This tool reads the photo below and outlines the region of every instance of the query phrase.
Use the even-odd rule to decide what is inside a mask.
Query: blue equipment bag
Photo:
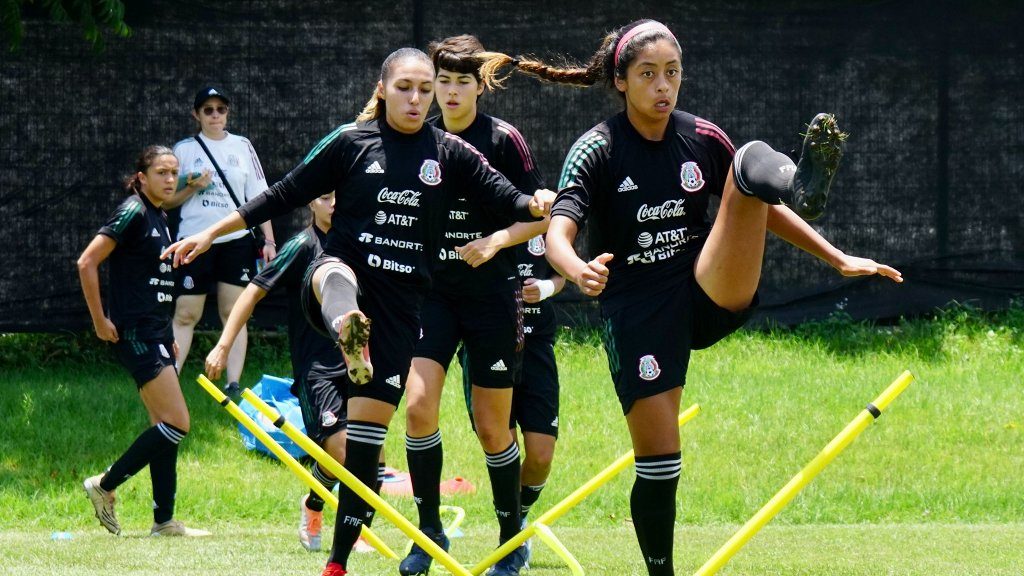
[[[293,380],[289,378],[281,378],[264,374],[258,384],[251,388],[252,392],[277,411],[289,422],[304,434],[306,433],[298,398],[291,394],[290,389]],[[242,411],[251,418],[292,456],[298,459],[306,455],[305,451],[288,437],[249,403],[242,401],[239,405]],[[239,428],[244,446],[249,450],[255,449],[277,459],[270,450],[239,423]]]

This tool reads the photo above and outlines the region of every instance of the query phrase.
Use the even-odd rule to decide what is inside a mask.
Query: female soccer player
[[[527,221],[545,217],[554,194],[540,189],[531,197],[519,191],[461,139],[423,124],[433,95],[434,70],[429,58],[419,50],[404,47],[386,57],[372,98],[356,123],[343,125],[322,140],[290,174],[245,206],[197,235],[175,243],[164,252],[165,257],[173,253],[175,265],[192,261],[209,247],[215,237],[285,213],[335,189],[337,203],[323,256],[312,263],[306,290],[307,319],[337,335],[351,381],[345,467],[368,486],[376,481],[378,456],[390,422],[403,393],[419,331],[419,309],[446,220],[457,194],[467,193],[494,210]],[[364,521],[367,504],[344,485],[340,490],[333,548],[323,575],[345,575],[345,563]]]
[[[257,274],[235,302],[220,338],[206,358],[206,373],[213,381],[220,377],[229,361],[229,353],[236,338],[252,315],[257,303],[276,286],[282,286],[288,292],[288,328],[290,355],[293,371],[292,391],[299,399],[307,435],[341,464],[345,461],[348,386],[342,357],[334,340],[315,331],[305,319],[301,299],[305,273],[310,263],[322,254],[334,210],[335,196],[333,192],[317,197],[309,205],[314,219],[310,226],[284,243],[276,258]],[[299,539],[302,546],[311,551],[319,550],[321,545],[322,513],[325,503],[314,490],[300,500]],[[315,462],[311,474],[330,492],[337,486],[338,480],[328,471]],[[378,490],[385,466],[382,461],[378,466],[378,480],[375,486]],[[366,523],[370,523],[370,509]]]
[[[200,133],[176,143],[174,152],[180,163],[182,173],[176,194],[167,202],[166,209],[181,207],[178,239],[193,235],[219,220],[267,188],[267,182],[255,150],[249,139],[226,131],[230,110],[230,99],[221,89],[205,86],[194,98],[192,115],[199,125]],[[202,315],[208,292],[216,284],[218,312],[222,323],[226,322],[234,303],[257,271],[253,236],[244,230],[218,238],[208,258],[176,270],[177,289],[173,331],[181,350],[177,363],[180,372],[188,356],[195,327]],[[247,330],[244,324],[228,356],[227,377],[229,388],[236,389],[243,370],[247,344]],[[263,235],[262,255],[266,262],[272,261],[277,251],[271,222],[261,224]]]
[[[419,514],[419,528],[446,549],[449,545],[440,520],[440,485],[444,455],[438,417],[446,372],[461,340],[469,358],[467,370],[470,383],[471,416],[486,459],[501,542],[505,542],[520,530],[520,454],[514,435],[509,429],[514,385],[518,379],[523,341],[522,297],[517,282],[515,251],[502,249],[522,242],[545,231],[546,222],[512,224],[507,216],[490,212],[469,194],[461,194],[450,212],[435,267],[434,282],[422,308],[421,332],[407,383],[407,427],[406,446],[411,480]],[[497,87],[496,79],[479,74],[485,50],[477,38],[464,34],[432,43],[430,53],[436,73],[435,96],[442,113],[427,123],[460,137],[485,156],[490,164],[520,189],[531,190],[544,186],[526,141],[512,124],[479,112],[476,103],[484,91]],[[398,569],[403,576],[428,573],[433,558],[415,544]],[[525,545],[493,566],[491,574],[517,574],[525,561]]]
[[[635,449],[637,474],[631,498],[633,522],[649,575],[673,574],[672,555],[676,489],[681,466],[677,416],[691,349],[706,348],[740,327],[755,304],[767,230],[835,267],[846,276],[878,274],[901,282],[901,273],[888,266],[842,253],[798,217],[812,218],[820,215],[846,139],[830,115],[818,115],[809,126],[799,165],[757,140],[735,151],[726,134],[711,122],[675,109],[682,77],[681,49],[673,33],[661,23],[644,19],[609,33],[584,68],[557,68],[529,59],[494,61],[495,67],[511,62],[520,70],[553,82],[590,86],[604,79],[623,99],[625,110],[586,132],[569,151],[562,172],[548,236],[548,260],[586,295],[599,298],[609,366]],[[579,258],[572,245],[579,229],[588,219],[593,260]],[[709,195],[721,196],[721,204],[713,225],[708,216]]]
[[[174,366],[176,350],[171,327],[174,282],[171,267],[160,260],[161,251],[171,243],[162,204],[174,194],[178,176],[178,162],[171,150],[163,146],[148,146],[136,161],[136,172],[125,182],[129,197],[123,201],[83,252],[77,263],[85,299],[98,337],[114,344],[117,357],[133,377],[152,424],[106,472],[86,479],[84,489],[101,524],[111,533],[120,535],[121,529],[115,513],[115,489],[148,464],[152,481],[154,522],[150,534],[156,536],[205,536],[210,532],[188,528],[174,518],[178,446],[190,429],[189,415]],[[109,258],[111,262],[110,279],[111,293],[105,314],[101,299],[98,266]]]

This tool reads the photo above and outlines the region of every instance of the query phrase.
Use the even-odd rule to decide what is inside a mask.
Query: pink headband
[[[639,25],[631,29],[621,37],[617,44],[614,56],[614,66],[618,66],[620,54],[624,47],[637,35],[647,32],[662,32],[666,34],[674,40],[677,40],[670,30],[662,23],[655,21],[650,21]]]

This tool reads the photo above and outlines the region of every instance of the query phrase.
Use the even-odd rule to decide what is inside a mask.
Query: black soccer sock
[[[440,517],[440,484],[443,465],[443,448],[441,432],[438,430],[424,437],[416,438],[406,435],[406,449],[411,483],[418,511],[420,529],[429,528],[437,532],[443,531],[443,526]]]
[[[376,482],[378,461],[388,428],[377,423],[354,421],[350,421],[348,426],[345,467],[360,481],[369,486],[374,486]],[[339,503],[332,550],[328,561],[337,563],[344,567],[354,544],[358,538],[369,506],[363,499],[342,483],[339,487]]]
[[[153,498],[153,511],[154,523],[161,524],[173,519],[175,503],[177,479],[176,466],[178,455],[178,444],[153,457],[149,465]]]
[[[652,576],[670,576],[674,574],[672,554],[675,513],[676,508],[675,499],[681,467],[681,453],[641,457],[635,458],[636,478],[632,491],[630,502],[634,526],[648,572]]]
[[[373,488],[375,493],[379,495],[381,493],[381,489],[385,476],[385,470],[386,468],[384,462],[378,462],[377,481]],[[364,524],[365,526],[370,527],[375,516],[376,511],[373,507],[369,507],[366,513]]]
[[[176,445],[184,437],[186,433],[166,423],[161,422],[142,433],[122,456],[112,464],[101,480],[100,488],[106,491],[114,490],[149,463],[154,456]]]
[[[743,146],[737,151],[733,161],[734,179],[738,189],[747,196],[754,196],[769,204],[792,203],[792,181],[796,171],[796,166],[790,158],[760,141],[753,141]]]
[[[520,480],[521,468],[519,447],[514,441],[506,449],[496,454],[485,453],[488,472],[492,487],[493,502],[500,529],[499,541],[504,542],[516,535],[520,529],[521,521],[520,498]]]
[[[321,312],[325,325],[333,329],[333,334],[337,334],[340,327],[338,323],[343,315],[358,308],[357,301],[357,283],[353,272],[349,268],[337,263],[324,265],[329,267],[321,282],[321,293],[322,299]]]
[[[332,477],[322,468],[318,462],[315,462],[311,470],[311,475],[329,492],[333,491],[339,480]],[[306,507],[311,510],[319,512],[323,510],[325,502],[315,491],[311,489],[306,500]]]
[[[520,501],[521,518],[526,518],[533,504],[538,500],[540,495],[546,484],[545,482],[539,485],[522,485],[520,492]]]

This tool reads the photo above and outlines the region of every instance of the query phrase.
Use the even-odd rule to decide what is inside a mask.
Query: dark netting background
[[[110,39],[106,53],[93,54],[75,29],[29,17],[22,51],[2,55],[0,74],[0,331],[40,331],[89,327],[74,261],[123,194],[118,184],[145,143],[174,143],[197,129],[189,116],[192,94],[204,83],[219,85],[233,98],[229,130],[252,139],[271,182],[285,175],[321,137],[359,111],[368,98],[384,56],[395,48],[458,33],[474,33],[492,50],[587,59],[608,29],[644,16],[662,20],[677,33],[684,49],[685,77],[680,107],[717,123],[738,143],[760,138],[783,150],[797,149],[802,125],[818,111],[833,111],[852,135],[826,216],[813,225],[841,249],[897,265],[907,278],[902,287],[877,279],[844,280],[816,259],[772,239],[765,258],[760,316],[788,324],[842,310],[856,318],[888,318],[925,312],[954,300],[996,309],[1024,293],[1024,52],[1024,12],[1017,2],[857,2],[845,1],[720,3],[716,2],[530,2],[481,0],[471,3],[413,0],[391,3],[276,1],[164,1],[130,4],[126,18],[135,31],[131,39]],[[526,135],[551,186],[555,183],[564,153],[579,134],[620,108],[618,101],[604,90],[547,86],[514,76],[507,91],[483,98],[480,109],[511,121]],[[260,305],[256,320],[263,327],[283,324],[280,297]],[[573,290],[560,297],[565,319],[580,319],[590,310]],[[301,228],[306,214],[275,222],[279,241]]]

